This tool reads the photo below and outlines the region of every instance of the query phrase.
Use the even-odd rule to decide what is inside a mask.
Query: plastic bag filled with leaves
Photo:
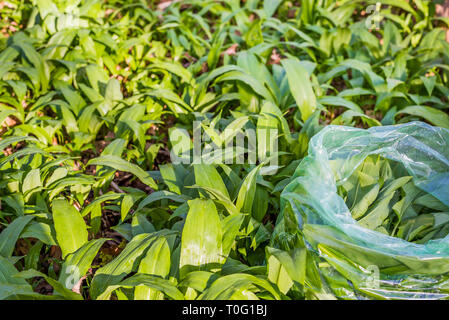
[[[281,195],[282,212],[278,220],[272,244],[285,251],[272,248],[288,274],[302,291],[306,298],[381,299],[449,299],[449,130],[435,127],[419,122],[413,122],[403,125],[374,127],[367,130],[340,126],[328,126],[312,138],[309,147],[309,154],[299,165],[291,181]]]

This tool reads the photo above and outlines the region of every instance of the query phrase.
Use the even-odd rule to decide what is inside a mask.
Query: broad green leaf
[[[142,169],[136,165],[129,162],[117,156],[111,155],[104,155],[93,159],[88,162],[88,165],[96,165],[107,166],[117,170],[132,173],[144,183],[154,189],[157,189],[157,186],[153,179],[149,174]]]
[[[417,116],[422,118],[430,122],[435,125],[448,129],[449,129],[449,115],[440,110],[431,107],[423,106],[409,106],[397,112],[396,115],[401,114],[407,114]]]
[[[26,225],[25,227],[20,235],[21,238],[36,238],[48,245],[57,245],[56,237],[56,233],[53,226],[43,222],[35,222],[35,221]]]
[[[131,226],[131,230],[133,237],[134,237],[139,234],[145,234],[155,232],[155,228],[151,222],[149,222],[145,214],[139,213],[141,212],[135,212],[132,218]]]
[[[91,296],[96,299],[110,286],[116,285],[127,275],[133,271],[136,271],[140,260],[138,260],[145,252],[149,247],[150,244],[159,236],[163,236],[171,233],[172,232],[162,231],[161,232],[149,234],[140,234],[136,236],[128,243],[123,251],[112,261],[97,270],[91,284],[90,291]]]
[[[70,290],[63,286],[60,282],[38,271],[32,269],[28,269],[19,273],[15,275],[15,277],[25,279],[37,277],[43,277],[47,283],[51,285],[53,288],[55,296],[56,294],[67,300],[82,300],[82,296]]]
[[[152,243],[150,248],[147,252],[145,257],[141,261],[139,266],[138,273],[143,274],[147,274],[160,276],[164,278],[169,275],[170,269],[170,249],[168,244],[165,238],[161,237],[156,240]],[[135,287],[134,299],[139,300],[163,300],[163,294],[149,287],[143,285]]]
[[[229,199],[228,191],[220,175],[213,165],[203,164],[194,164],[195,180],[196,184],[202,187],[207,187],[215,189],[219,192],[224,196]]]
[[[26,225],[30,223],[34,216],[29,215],[23,216],[17,218],[6,227],[0,234],[0,256],[7,257],[11,257],[14,251],[15,245],[21,234]]]
[[[285,294],[288,292],[293,284],[292,280],[283,266],[275,256],[271,255],[268,259],[268,278],[271,282],[276,284],[281,292]]]
[[[244,220],[245,216],[244,214],[232,214],[225,218],[221,221],[222,225],[223,234],[222,245],[222,251],[224,256],[227,257],[233,246],[235,242],[237,236],[240,230],[240,228]]]
[[[220,219],[215,206],[212,200],[195,199],[188,201],[189,209],[182,233],[181,244],[180,268],[181,278],[189,272],[193,270],[215,270],[220,268],[220,266],[224,261],[222,247],[222,229]]]
[[[18,271],[14,266],[9,260],[2,256],[0,256],[0,285],[3,284],[13,284],[27,286],[28,284],[24,279],[16,278],[15,279],[14,275],[18,274]],[[31,285],[30,288],[31,290]]]
[[[113,78],[108,80],[105,91],[105,99],[109,100],[110,101],[116,101],[121,100],[123,99],[123,95],[121,91],[120,84],[118,80]]]
[[[123,197],[123,194],[119,193],[107,193],[95,198],[96,199],[89,203],[89,205],[85,206],[81,212],[81,214],[83,217],[90,213],[95,207],[96,206],[107,201],[119,199],[119,198]]]
[[[245,213],[251,213],[256,191],[256,185],[257,177],[260,170],[261,164],[250,171],[250,173],[246,176],[241,185],[239,191],[236,204],[237,209]]]
[[[280,299],[280,295],[270,282],[262,278],[247,274],[240,273],[224,276],[214,281],[210,287],[198,298],[201,300],[232,300],[236,295],[240,299],[245,298],[241,293],[247,290],[251,292],[251,290],[255,290],[259,291],[258,287],[269,292],[274,299]]]
[[[179,283],[179,287],[193,288],[194,289],[200,292],[204,291],[207,287],[209,282],[214,279],[218,278],[218,274],[210,272],[204,271],[195,271],[188,273],[184,279]]]
[[[53,219],[56,232],[56,238],[60,247],[61,247],[63,257],[67,256],[67,255],[76,251],[86,243],[88,239],[87,227],[80,213],[64,199],[57,199],[52,202]]]
[[[36,139],[32,137],[20,136],[10,136],[12,137],[7,137],[0,140],[0,150],[1,150],[5,149],[8,145],[16,143],[16,142],[33,140],[36,141]]]
[[[121,287],[128,288],[134,288],[138,286],[143,285],[152,289],[153,290],[165,293],[169,297],[175,300],[184,300],[184,296],[182,294],[175,286],[171,281],[161,278],[157,276],[145,274],[137,274],[133,276],[122,281],[115,285],[109,285],[106,289],[102,294],[97,297],[98,300],[107,300],[110,296],[113,291]]]
[[[59,278],[59,282],[69,289],[72,289],[78,282],[87,272],[91,266],[92,263],[100,248],[108,239],[102,238],[104,239],[98,239],[92,240],[84,244],[83,246],[73,253],[68,255],[63,263]]]
[[[190,199],[190,198],[184,195],[180,195],[167,191],[157,191],[152,193],[141,201],[138,206],[137,211],[138,211],[152,203],[156,201],[164,199],[168,199],[173,201],[182,203]]]
[[[38,169],[32,169],[26,176],[23,182],[22,187],[22,192],[25,193],[29,191],[42,186],[42,184],[40,176],[40,170]]]
[[[285,59],[281,61],[281,62],[286,72],[290,89],[292,94],[301,113],[301,117],[303,121],[306,121],[312,114],[316,108],[316,97],[311,84],[310,77],[307,71],[300,64],[299,60],[295,59]]]

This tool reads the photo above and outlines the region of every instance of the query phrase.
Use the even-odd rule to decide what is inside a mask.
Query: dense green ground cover
[[[182,1],[161,5],[158,1],[90,0],[50,1],[1,1],[0,81],[0,298],[39,299],[295,299],[320,297],[326,289],[311,288],[304,280],[305,255],[292,256],[269,243],[280,207],[279,197],[301,159],[307,154],[308,140],[327,124],[369,127],[420,120],[449,129],[449,44],[444,40],[449,20],[435,16],[435,1],[383,0],[378,16],[384,18],[377,26],[368,7],[376,1],[314,0],[292,1],[272,0]],[[192,136],[193,121],[202,119],[202,129],[216,145],[224,145],[243,129],[279,129],[278,152],[268,150],[279,159],[280,169],[273,175],[262,175],[267,156],[255,164],[172,164],[168,153],[186,131]]]

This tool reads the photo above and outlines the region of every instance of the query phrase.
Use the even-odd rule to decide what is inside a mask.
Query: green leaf
[[[283,266],[275,256],[271,255],[268,259],[267,263],[268,265],[268,279],[273,283],[277,285],[280,291],[284,294],[288,292],[293,285],[293,281],[288,274],[286,270]]]
[[[87,227],[80,213],[64,199],[57,199],[52,202],[53,219],[56,232],[56,238],[60,247],[61,247],[63,257],[67,256],[67,255],[76,251],[86,243],[88,239]]]
[[[110,101],[115,101],[122,100],[123,98],[123,94],[122,94],[119,81],[113,78],[108,80],[106,87],[105,94],[105,99],[109,100]]]
[[[42,186],[42,183],[40,177],[40,170],[38,169],[32,169],[26,176],[23,182],[22,187],[22,191],[23,193],[27,193],[29,191]]]
[[[258,165],[258,166],[251,170],[251,172],[246,176],[241,185],[239,191],[236,204],[237,209],[245,213],[251,213],[254,200],[256,192],[256,186],[257,176],[262,165]]]
[[[207,287],[211,280],[214,280],[219,277],[217,273],[215,273],[204,271],[194,271],[189,273],[188,273],[181,283],[179,283],[179,287],[190,288],[192,288],[200,292],[204,291]]]
[[[162,237],[156,240],[152,243],[150,248],[147,252],[145,257],[141,261],[139,266],[138,273],[143,274],[155,275],[160,276],[164,278],[169,275],[170,269],[170,249],[166,239]],[[140,285],[135,288],[134,299],[139,300],[162,300],[164,295],[160,292],[144,285]]]
[[[33,141],[37,141],[36,139],[32,137],[22,136],[12,136],[10,137],[6,137],[1,140],[0,141],[0,151],[3,151],[8,145],[13,144],[17,142],[23,141],[27,141],[31,140]]]
[[[215,206],[212,200],[195,199],[188,201],[189,209],[182,233],[180,263],[179,262],[181,278],[189,272],[193,270],[211,270],[218,269],[224,261],[222,247],[222,232],[220,219]]]
[[[258,287],[268,292],[276,299],[280,299],[280,294],[268,281],[262,278],[247,274],[239,273],[221,277],[213,282],[211,286],[198,298],[201,300],[228,300],[232,299],[236,296],[241,299],[247,299],[250,297],[254,297],[254,295],[249,295],[242,294],[246,291],[252,292],[254,290]]]
[[[416,116],[423,118],[433,124],[444,128],[449,129],[449,115],[442,111],[431,107],[421,106],[409,106],[397,112],[396,115],[401,114],[408,114]]]
[[[161,278],[157,276],[145,274],[137,274],[115,285],[108,286],[104,292],[96,299],[100,300],[104,300],[108,299],[113,291],[117,289],[122,287],[127,288],[133,288],[138,286],[143,285],[152,289],[153,290],[165,293],[169,297],[175,300],[184,300],[184,296],[175,286],[171,281]]]
[[[32,222],[27,224],[20,235],[21,238],[36,238],[48,245],[57,245],[56,237],[56,233],[53,226],[46,223],[40,222]]]
[[[86,74],[91,86],[96,92],[100,93],[100,91],[101,85],[105,85],[108,83],[109,79],[104,69],[97,65],[92,64],[87,66],[86,65],[85,70]]]
[[[182,203],[190,199],[190,198],[184,195],[181,195],[177,194],[167,191],[158,191],[152,193],[141,201],[138,206],[137,211],[141,210],[141,209],[150,204],[156,201],[164,199],[168,199],[173,201]]]
[[[350,101],[338,96],[325,96],[327,97],[322,97],[317,101],[321,104],[326,105],[337,106],[341,106],[345,107],[354,112],[359,114],[363,114],[363,110],[356,104],[354,102]]]
[[[276,11],[276,10],[280,4],[281,4],[282,0],[264,0],[263,5],[263,7],[267,17],[271,17]]]
[[[222,225],[223,235],[222,244],[222,248],[223,256],[227,257],[233,246],[235,242],[237,236],[240,230],[240,228],[244,220],[245,216],[244,214],[232,214],[225,218],[221,221]]]
[[[9,260],[2,256],[0,256],[0,285],[3,284],[13,284],[26,286],[29,284],[23,279],[22,279],[14,277],[18,272],[16,268],[14,266]],[[31,286],[28,287],[31,289]]]
[[[140,234],[136,236],[128,243],[123,251],[115,258],[110,262],[97,270],[91,284],[90,293],[93,299],[97,299],[109,286],[116,285],[128,274],[136,270],[139,262],[138,258],[142,256],[148,248],[151,243],[159,236],[169,235],[173,232],[162,231],[157,233],[145,234]]]
[[[144,233],[150,233],[155,232],[155,229],[153,225],[147,219],[146,215],[139,212],[137,212],[132,216],[131,231],[133,236]]]
[[[355,206],[351,209],[351,213],[354,219],[357,219],[361,217],[365,214],[369,207],[376,199],[379,193],[379,188],[381,187],[377,183],[372,186],[366,187],[364,187],[368,190],[364,190],[363,186],[359,193],[364,196],[361,198],[356,198],[354,201]]]
[[[301,117],[304,122],[312,115],[316,108],[317,104],[315,94],[313,90],[312,85],[310,80],[310,76],[304,67],[301,65],[299,60],[295,59],[285,59],[281,61],[281,62],[286,72],[290,89],[292,94],[301,113]]]
[[[86,165],[96,165],[107,166],[117,170],[132,173],[144,183],[154,189],[157,189],[157,186],[153,179],[149,174],[139,167],[117,156],[111,155],[102,155],[102,156],[90,160]]]
[[[63,263],[58,281],[62,284],[68,289],[72,289],[78,282],[87,272],[91,266],[92,262],[100,248],[108,239],[105,238],[101,239],[95,239],[90,241],[86,243],[76,251],[73,253],[68,255]]]
[[[288,290],[290,283],[289,279],[295,281],[298,283],[304,285],[306,277],[306,258],[307,252],[305,248],[298,247],[294,249],[289,252],[267,246],[266,251],[268,259],[274,257],[277,261],[271,260],[272,264],[269,268],[269,274],[268,278],[273,282],[274,278],[276,278],[282,282],[284,290]],[[273,268],[272,273],[270,278],[270,268]],[[288,277],[283,273],[284,271],[287,273]],[[283,293],[285,292],[280,288]]]
[[[83,217],[90,213],[95,207],[95,206],[99,205],[104,202],[118,199],[124,196],[123,194],[110,192],[97,197],[85,207],[82,209],[81,214]]]
[[[154,68],[166,71],[168,71],[180,77],[183,81],[187,83],[191,83],[192,79],[192,74],[180,64],[174,62],[166,61],[154,61],[148,68],[148,69],[152,69]]]
[[[255,46],[264,42],[261,25],[262,25],[262,20],[258,19],[256,19],[251,25],[248,31],[244,33],[244,38],[247,45],[251,47]]]
[[[25,227],[34,217],[29,215],[27,216],[22,216],[17,218],[4,229],[0,234],[0,255],[4,257],[11,257],[15,247],[15,245],[22,231]]]
[[[43,277],[46,281],[49,284],[53,287],[54,293],[55,295],[59,295],[60,296],[64,299],[71,300],[83,300],[82,296],[66,288],[60,283],[56,280],[42,273],[32,269],[27,269],[29,270],[23,271],[15,275],[15,277],[27,279],[30,278],[39,277]]]
[[[194,164],[195,180],[196,184],[202,187],[211,188],[216,190],[225,197],[229,199],[228,191],[220,175],[213,165],[203,164]]]
[[[232,81],[239,81],[246,85],[248,85],[253,91],[269,101],[275,102],[275,99],[268,89],[257,79],[241,71],[229,71],[215,80],[215,82]]]

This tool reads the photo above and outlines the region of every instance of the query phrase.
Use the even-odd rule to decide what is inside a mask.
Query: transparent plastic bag
[[[311,139],[308,156],[301,161],[291,181],[281,194],[281,211],[273,238],[273,245],[288,250],[298,241],[306,248],[308,262],[301,265],[305,270],[304,290],[316,298],[371,299],[440,299],[449,298],[449,236],[422,244],[416,244],[361,227],[353,218],[345,202],[337,193],[337,189],[369,155],[376,155],[402,163],[413,179],[414,185],[431,194],[445,204],[449,206],[449,130],[430,126],[419,121],[406,124],[363,129],[340,126],[328,126]]]

